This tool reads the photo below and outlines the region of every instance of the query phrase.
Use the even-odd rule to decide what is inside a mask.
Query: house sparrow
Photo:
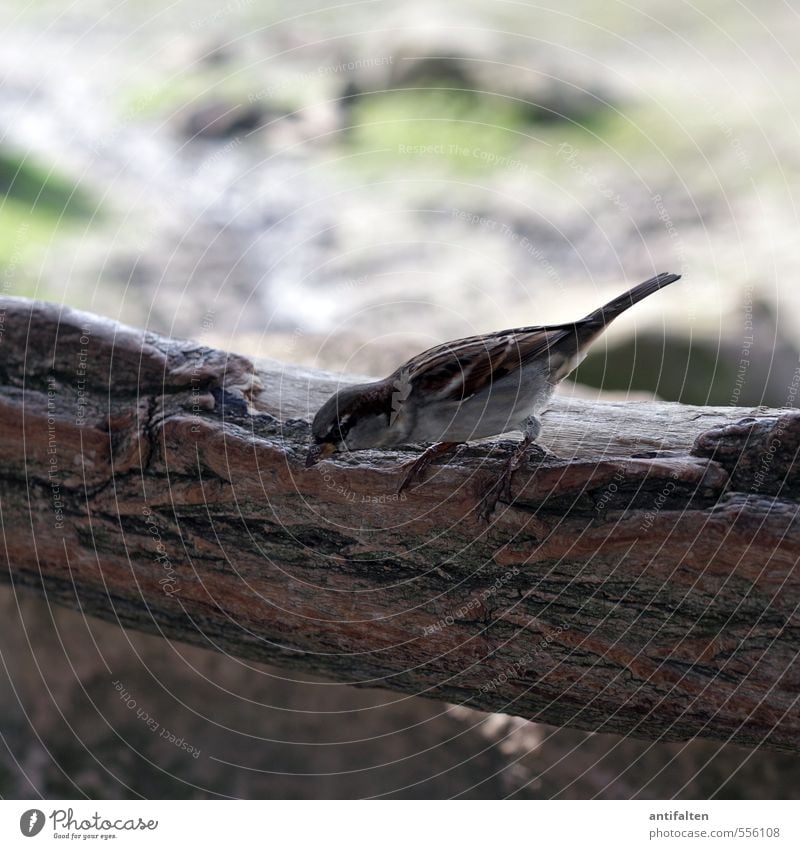
[[[402,490],[436,458],[466,442],[521,429],[525,437],[507,463],[502,477],[484,499],[483,514],[490,515],[503,489],[509,491],[511,478],[539,433],[541,425],[536,416],[542,411],[558,383],[574,370],[586,355],[588,348],[612,320],[639,301],[681,278],[674,274],[659,274],[617,297],[577,322],[550,326],[528,326],[475,336],[441,344],[412,358],[384,380],[342,388],[322,405],[312,422],[312,445],[305,460],[307,468],[337,452],[425,443],[431,444],[407,469],[398,491]]]

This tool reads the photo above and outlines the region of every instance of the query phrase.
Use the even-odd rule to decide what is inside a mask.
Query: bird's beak
[[[316,443],[311,446],[308,452],[305,463],[306,468],[310,468],[320,461],[330,456],[335,452],[336,448],[334,444],[330,442],[324,442],[322,443]]]

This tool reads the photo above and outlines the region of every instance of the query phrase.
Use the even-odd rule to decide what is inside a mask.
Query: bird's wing
[[[431,401],[447,400],[462,401],[490,386],[498,380],[513,373],[537,358],[542,358],[543,366],[553,374],[558,372],[569,355],[570,345],[559,344],[576,337],[576,325],[571,324],[545,327],[531,327],[466,338],[442,344],[420,354],[409,361],[396,372],[398,380]]]

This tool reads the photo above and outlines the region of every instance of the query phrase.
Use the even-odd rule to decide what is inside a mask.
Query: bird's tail
[[[584,318],[581,324],[605,326],[630,307],[659,290],[680,279],[680,275],[668,273],[661,273],[613,299]]]
[[[549,343],[549,348],[553,353],[557,347],[559,357],[552,357],[550,381],[555,383],[567,376],[584,358],[590,345],[601,335],[607,325],[627,309],[656,291],[680,279],[680,275],[662,273],[642,283],[625,293],[617,297],[574,324],[559,328],[559,338]]]

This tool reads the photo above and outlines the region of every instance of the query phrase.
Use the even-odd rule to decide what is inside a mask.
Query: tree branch
[[[542,443],[559,457],[523,466],[514,478],[513,504],[501,503],[490,525],[477,518],[477,500],[501,469],[512,443],[506,439],[472,446],[428,471],[420,486],[398,499],[399,464],[415,458],[415,450],[368,452],[304,469],[310,416],[341,378],[272,362],[255,365],[246,358],[129,329],[84,313],[5,297],[0,300],[0,506],[7,568],[2,579],[123,625],[246,657],[357,684],[379,686],[561,725],[656,739],[703,737],[796,752],[800,735],[798,522],[800,414],[790,411],[690,407],[674,404],[589,402],[558,397],[543,418]]]

